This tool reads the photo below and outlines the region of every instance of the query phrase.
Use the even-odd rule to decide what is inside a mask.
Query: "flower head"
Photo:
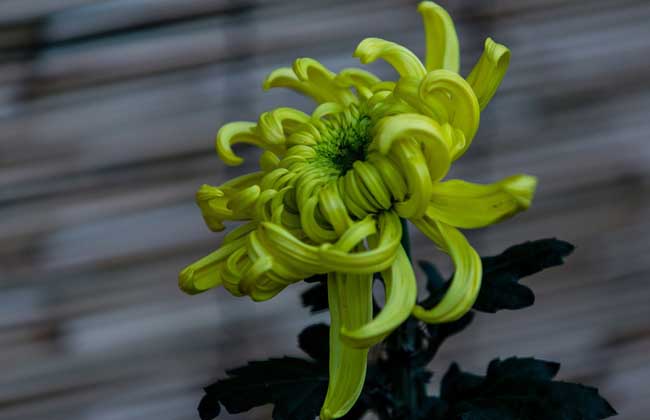
[[[279,108],[262,114],[256,122],[232,122],[220,128],[216,142],[217,152],[225,163],[238,166],[243,160],[232,151],[233,144],[248,143],[263,149],[257,172],[235,178],[218,187],[203,185],[195,196],[207,224],[213,231],[224,231],[226,221],[244,221],[226,235],[220,248],[184,269],[180,275],[180,288],[191,294],[221,285],[236,296],[248,296],[257,301],[269,299],[291,284],[317,274],[327,274],[331,320],[330,381],[321,419],[340,418],[354,405],[364,383],[368,348],[384,339],[411,314],[427,323],[446,322],[458,319],[470,309],[479,291],[482,272],[480,259],[458,228],[476,228],[490,225],[529,207],[537,181],[531,176],[517,175],[486,186],[458,180],[444,180],[451,166],[469,147],[479,126],[480,113],[492,98],[506,71],[510,55],[508,49],[487,38],[483,54],[466,80],[458,74],[459,62],[458,40],[450,16],[432,1],[419,4],[425,27],[427,48],[425,65],[406,47],[373,37],[361,41],[354,54],[365,64],[382,58],[394,67],[399,76],[396,81],[383,81],[363,69],[351,68],[334,73],[313,59],[299,58],[291,68],[281,68],[269,74],[263,88],[286,87],[313,98],[318,105],[310,115],[291,108]],[[417,286],[412,266],[400,242],[402,231],[401,219],[408,219],[453,260],[456,270],[449,289],[438,305],[428,310],[417,305]],[[381,273],[386,289],[386,303],[377,316],[372,315],[372,274]]]

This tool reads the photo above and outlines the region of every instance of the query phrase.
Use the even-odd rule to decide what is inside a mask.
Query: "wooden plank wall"
[[[225,121],[254,119],[260,112],[281,104],[311,109],[309,101],[284,91],[262,94],[260,86],[264,74],[300,56],[313,56],[335,69],[357,64],[350,54],[362,37],[379,36],[401,42],[423,54],[423,31],[412,0],[315,1],[245,0],[6,0],[0,3],[0,380],[0,419],[98,420],[194,419],[201,386],[247,359],[295,353],[295,334],[311,320],[298,304],[299,285],[266,304],[254,304],[219,291],[189,298],[176,289],[176,273],[183,265],[217,247],[221,236],[207,232],[193,203],[194,190],[204,182],[216,184],[253,166],[254,158],[241,168],[225,168],[213,152],[213,137]],[[498,227],[469,233],[474,244],[484,256],[528,239],[558,235],[579,246],[568,265],[534,278],[538,305],[525,311],[481,317],[466,335],[452,340],[434,367],[440,371],[452,358],[479,372],[493,356],[529,355],[563,361],[562,378],[589,382],[602,388],[626,420],[645,420],[650,407],[647,379],[650,374],[649,194],[650,4],[644,0],[483,0],[446,1],[458,24],[465,73],[479,55],[487,35],[513,48],[512,66],[500,91],[482,118],[482,126],[469,154],[458,164],[452,175],[486,183],[508,174],[526,172],[540,177],[539,194],[530,212]],[[423,237],[416,236],[416,256],[446,262]],[[263,409],[237,418],[268,418],[268,410]],[[385,77],[395,76],[385,65],[372,66]]]

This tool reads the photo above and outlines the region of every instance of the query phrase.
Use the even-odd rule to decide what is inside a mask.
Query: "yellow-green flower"
[[[264,88],[287,87],[313,98],[318,105],[311,115],[286,107],[263,113],[256,122],[232,122],[220,128],[216,143],[218,154],[226,164],[237,165],[243,161],[231,150],[234,143],[249,143],[263,149],[257,172],[236,178],[218,187],[203,185],[196,196],[207,225],[214,231],[224,231],[226,221],[244,221],[225,236],[221,248],[184,269],[180,275],[180,288],[189,293],[198,293],[220,285],[236,296],[246,295],[257,301],[269,299],[291,284],[316,274],[327,274],[331,317],[330,383],[321,415],[322,420],[341,417],[353,406],[364,384],[368,348],[384,339],[411,314],[427,323],[455,321],[470,309],[479,291],[482,273],[481,260],[458,229],[488,226],[529,207],[536,186],[535,178],[519,174],[485,186],[458,180],[443,181],[451,166],[469,147],[479,125],[480,111],[486,107],[508,69],[509,49],[487,38],[482,56],[466,79],[459,75],[458,39],[450,16],[433,2],[422,2],[418,9],[424,21],[427,51],[425,65],[407,48],[375,37],[362,40],[354,54],[365,64],[382,58],[394,67],[399,76],[397,81],[383,81],[365,70],[350,68],[334,73],[310,57],[297,59],[292,67],[273,70],[264,83]],[[429,310],[416,305],[417,287],[412,265],[400,243],[402,232],[400,218],[408,219],[454,260],[455,273],[449,290],[438,305]],[[372,313],[372,273],[381,273],[386,287],[386,303],[377,316]]]

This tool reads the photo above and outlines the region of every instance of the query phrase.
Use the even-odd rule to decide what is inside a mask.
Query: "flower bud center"
[[[322,121],[319,128],[321,140],[314,148],[317,154],[315,162],[336,169],[339,173],[343,174],[352,168],[354,162],[358,160],[366,160],[367,150],[372,138],[371,133],[372,119],[368,115],[361,112],[355,108],[351,108],[348,112],[341,113],[330,119]]]

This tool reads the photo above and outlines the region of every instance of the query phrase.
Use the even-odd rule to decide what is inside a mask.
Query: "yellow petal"
[[[340,337],[341,328],[354,330],[369,322],[372,316],[372,275],[349,275],[338,273],[330,273],[328,277],[328,295],[331,320],[330,333],[330,349],[329,380],[327,394],[320,415],[321,420],[335,419],[344,416],[352,407],[358,399],[365,381],[368,349],[354,349],[343,344]]]
[[[434,185],[430,203],[426,215],[432,219],[439,220],[447,224],[462,228],[478,228],[493,224],[498,222],[528,208],[532,200],[537,182],[535,177],[524,175],[516,175],[504,179],[496,183],[485,185],[471,183],[459,180],[452,180]]]
[[[413,309],[413,315],[419,319],[429,323],[439,323],[453,321],[461,317],[470,310],[477,297],[480,287],[482,275],[482,266],[480,258],[476,252],[470,245],[460,231],[444,223],[426,217],[421,219],[411,221],[444,252],[450,255],[454,263],[455,272],[451,285],[441,301],[433,308],[428,310],[418,305]]]
[[[425,30],[426,42],[426,69],[429,71],[439,69],[446,69],[457,73],[459,70],[459,43],[455,28],[452,20],[448,13],[440,6],[430,1],[426,1],[419,4],[418,9],[423,18]]]
[[[356,330],[350,330],[344,327],[341,330],[341,338],[345,344],[355,348],[367,348],[381,341],[410,316],[416,302],[417,296],[417,284],[411,263],[403,248],[400,246],[396,259],[390,268],[381,273],[386,287],[386,303],[378,315],[371,321]]]
[[[510,60],[510,51],[503,45],[496,43],[488,37],[485,42],[484,51],[479,60],[467,78],[468,83],[471,85],[477,97],[481,111],[485,108],[495,93],[501,82],[508,68]]]
[[[380,58],[388,62],[398,73],[401,77],[423,77],[426,73],[425,68],[415,54],[408,49],[398,44],[378,38],[365,38],[357,47],[354,53],[354,57],[358,57],[363,64],[371,63]]]

